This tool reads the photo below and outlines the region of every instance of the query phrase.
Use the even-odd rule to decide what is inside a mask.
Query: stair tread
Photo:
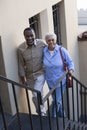
[[[30,115],[25,113],[20,113],[20,118],[21,126],[21,130],[32,130],[31,127],[30,119]],[[38,115],[32,115],[31,119],[32,117],[33,129],[34,130],[41,130],[40,121],[40,119]],[[16,130],[14,129],[19,130],[19,126],[17,122],[18,122],[17,117],[17,115],[15,115],[13,120],[11,122],[8,127],[8,130]],[[42,122],[42,126],[43,130],[49,130],[50,129],[49,125],[49,121],[47,117],[46,116],[42,116],[44,117],[41,117]],[[57,130],[56,119],[57,118],[51,118],[51,124],[52,130]],[[63,120],[61,117],[59,120],[59,129],[62,130],[63,130]]]
[[[5,119],[7,123],[9,122],[12,117],[12,115],[8,113],[5,113]],[[2,115],[0,113],[0,129],[4,126],[3,123]]]

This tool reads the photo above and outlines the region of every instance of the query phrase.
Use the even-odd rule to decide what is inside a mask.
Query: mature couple
[[[23,84],[28,84],[30,88],[31,87],[35,89],[40,91],[43,99],[43,88],[45,81],[45,79],[47,83],[49,88],[52,89],[54,85],[55,85],[57,81],[64,72],[63,65],[59,49],[60,49],[60,47],[56,42],[57,37],[56,36],[54,33],[50,33],[46,34],[45,39],[45,41],[40,39],[36,39],[35,37],[35,33],[33,29],[29,27],[30,28],[26,28],[24,31],[25,42],[20,45],[18,49],[18,61],[19,75]],[[74,70],[74,66],[71,58],[67,50],[63,47],[62,46],[62,50],[64,57],[65,61],[66,60],[70,73],[72,73]],[[61,93],[60,86],[58,86],[56,90],[56,101],[59,105],[61,110],[59,110],[60,114],[58,115],[62,116],[63,115],[62,108]],[[45,116],[46,112],[43,105],[41,107],[41,112],[43,116],[44,114]],[[34,102],[37,98],[37,96],[34,92],[33,94],[33,100]],[[63,84],[65,90],[65,86],[66,82],[64,79]],[[54,101],[54,95],[52,95],[53,99]],[[55,116],[55,112],[54,111],[53,116]]]

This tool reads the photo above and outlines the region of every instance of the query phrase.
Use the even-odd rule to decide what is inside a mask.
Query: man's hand
[[[26,77],[24,76],[19,77],[21,78],[22,84],[27,85],[28,85],[27,82]]]

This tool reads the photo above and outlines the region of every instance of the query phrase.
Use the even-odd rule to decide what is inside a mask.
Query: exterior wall
[[[83,9],[79,9],[81,10],[78,10],[78,24],[81,25],[87,25],[87,10]]]
[[[68,50],[74,62],[75,66],[75,73],[74,73],[77,77],[79,80],[79,64],[78,66],[79,61],[78,50],[77,33],[78,29],[77,20],[77,2],[75,0],[71,2],[71,1],[64,0],[63,2],[62,0],[61,13],[61,22],[62,22],[61,26],[61,30],[62,38],[63,42],[62,42],[63,44]],[[73,11],[73,15],[72,13]]]
[[[22,42],[23,42],[24,38],[23,35],[23,31],[25,27],[29,26],[29,24],[28,20],[31,16],[35,16],[34,15],[44,11],[45,10],[47,10],[47,16],[49,15],[50,11],[48,11],[51,6],[59,2],[61,0],[51,0],[51,2],[44,0],[44,2],[43,2],[39,0],[38,1],[32,0],[30,3],[28,0],[24,1],[24,0],[21,2],[22,1],[7,0],[4,2],[3,0],[2,3],[0,5],[0,18],[1,16],[0,25],[0,34],[2,39],[3,47],[2,45],[4,55],[5,63],[6,71],[8,78],[14,79],[16,80],[18,79],[17,75],[16,77],[17,73],[18,72],[14,73],[17,68],[16,52],[15,50],[18,45]],[[52,27],[50,23],[47,22],[48,24],[47,23],[48,28],[45,31],[43,30],[42,34],[43,36],[43,31],[45,34],[45,32],[49,31]],[[51,19],[50,15],[48,20],[47,18],[47,20],[52,21]],[[39,4],[41,6],[38,6],[38,2]],[[50,24],[50,28],[49,25],[49,24]],[[44,30],[44,25],[43,28]],[[10,70],[8,69],[11,68]],[[17,77],[16,79],[14,78]],[[46,21],[45,23],[46,25]],[[13,62],[13,66],[12,64]],[[9,60],[6,60],[7,59]]]
[[[79,9],[78,12],[78,35],[83,32],[86,31],[87,31],[87,9]]]
[[[41,13],[41,19],[40,19],[42,23],[41,24],[41,30],[42,30],[41,34],[42,38],[44,38],[44,34],[49,31],[53,31],[53,27],[52,14],[51,6],[59,2],[61,0],[51,0],[51,2],[44,0],[43,2],[39,0],[38,1],[32,0],[31,2],[27,0],[17,1],[11,0],[7,0],[4,2],[3,0],[0,4],[0,33],[2,41],[2,45],[3,55],[4,62],[6,74],[7,77],[13,80],[18,81],[18,68],[17,61],[16,50],[18,45],[24,41],[23,32],[24,28],[28,27],[29,26],[29,22],[28,19],[33,16],[39,13]],[[10,96],[11,104],[13,100],[10,88],[9,89]],[[12,104],[12,111],[14,111],[14,104]],[[45,15],[46,18],[45,19],[46,22],[43,21]],[[22,94],[22,92],[20,96],[24,95]],[[17,93],[20,94],[20,92]],[[38,5],[39,3],[39,7]]]
[[[75,64],[75,74],[79,79],[79,70],[78,61],[79,63],[78,57],[78,53],[77,34],[77,11],[76,0],[70,1],[70,2],[67,0],[63,0],[60,2],[61,0],[51,0],[50,2],[46,0],[42,1],[38,0],[37,1],[33,0],[31,2],[28,0],[19,0],[6,0],[5,2],[3,1],[1,2],[0,7],[0,18],[1,16],[0,25],[0,33],[2,40],[2,47],[4,59],[5,69],[7,77],[13,80],[18,81],[18,69],[16,52],[17,46],[24,41],[23,32],[24,28],[28,26],[29,26],[29,24],[28,19],[33,16],[39,13],[40,13],[41,34],[41,37],[44,38],[45,33],[49,32],[50,31],[54,32],[53,22],[52,9],[52,5],[57,4],[59,1],[60,7],[61,32],[61,36],[63,44],[69,51],[72,58]],[[10,100],[12,104],[12,100],[13,100],[11,93],[13,92],[9,89]],[[23,96],[18,89],[18,97],[21,96],[19,97]],[[12,105],[12,111],[14,111],[14,105]],[[73,13],[73,19],[72,16],[72,11]]]
[[[81,9],[79,10],[78,11],[78,38],[79,38],[78,42],[79,50],[79,66],[80,80],[87,88],[87,59],[86,61],[87,53],[87,37],[83,37],[84,35],[83,36],[84,32],[87,32],[87,9]],[[84,93],[83,96],[86,96]],[[87,101],[87,97],[85,100]],[[84,103],[84,99],[82,99],[83,101]]]
[[[4,98],[3,99],[3,102],[2,102],[4,105],[4,110],[7,110],[9,113],[11,111],[9,107],[10,103],[9,100],[8,101],[7,99],[9,99],[9,98],[8,88],[6,86],[8,85],[2,81],[0,81],[0,97]],[[3,56],[2,49],[1,36],[0,39],[0,75],[6,76],[5,70]],[[7,100],[7,102],[8,105],[9,103],[8,107],[5,103],[5,101]],[[3,67],[2,68],[2,66],[3,66]]]
[[[87,63],[86,59],[87,55],[87,49],[86,51],[87,45],[87,38],[86,40],[82,39],[81,41],[78,41],[79,51],[79,62],[80,70],[79,68],[80,72],[80,81],[85,85],[87,85],[87,78],[86,80],[87,74]],[[78,36],[81,36],[79,35],[83,34],[83,32],[87,31],[87,9],[79,9],[78,12]]]
[[[75,67],[75,71],[74,74],[78,79],[80,78],[79,71],[79,59],[78,50],[79,52],[78,48],[77,35],[78,28],[77,21],[77,1],[75,1],[75,0],[71,2],[71,1],[64,0],[63,3],[64,1],[63,6],[64,6],[65,20],[65,25],[64,29],[65,27],[64,33],[62,32],[63,33],[63,37],[67,37],[62,40],[66,40],[64,41],[62,42],[65,42],[66,47],[68,50],[74,62]],[[71,101],[72,103],[71,94],[72,96],[71,92],[72,93],[70,89],[69,98]],[[72,105],[70,102],[70,110],[72,110]],[[75,94],[75,99],[77,98]],[[61,16],[63,20],[64,14],[63,17]],[[72,113],[70,113],[71,115],[72,118]]]
[[[83,84],[87,86],[87,59],[86,61],[87,53],[87,41],[80,41],[78,42],[79,46],[79,59],[80,73],[80,80]]]
[[[78,25],[78,35],[86,31],[87,31],[87,25]]]

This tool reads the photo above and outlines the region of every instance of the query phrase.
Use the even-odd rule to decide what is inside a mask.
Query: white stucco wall
[[[6,71],[7,75],[9,78],[17,80],[17,71],[14,70],[17,70],[16,52],[16,47],[24,40],[23,35],[23,31],[25,27],[29,26],[29,24],[28,19],[32,16],[48,8],[52,5],[57,3],[61,0],[51,0],[51,2],[45,0],[43,1],[37,0],[39,1],[32,0],[31,2],[27,0],[22,0],[22,3],[21,0],[17,1],[17,0],[8,0],[4,1],[1,1],[0,4],[0,33],[2,40],[3,46],[2,44],[4,56],[5,62]],[[53,21],[51,20],[49,19],[49,21]],[[39,7],[38,5],[39,3]],[[49,24],[47,25],[49,26]],[[47,28],[49,29],[49,27]]]
[[[69,1],[65,0],[64,2],[65,8],[65,13],[66,11],[65,15],[66,27],[67,43],[67,48],[74,62],[75,66],[75,75],[78,79],[79,77],[79,64],[78,49],[78,45],[77,41],[78,29],[77,31],[78,27],[78,26],[77,22],[78,24],[77,17],[77,2],[75,0],[71,2],[72,1]]]
[[[63,2],[62,0],[62,4],[61,11],[62,9],[61,16],[61,33],[63,46],[64,46],[68,49],[69,53],[71,56],[74,62],[75,68],[75,70],[74,75],[79,79],[80,79],[79,70],[79,61],[78,48],[78,44],[77,40],[78,30],[77,11],[77,2],[75,0],[71,1],[64,0]],[[71,90],[69,90],[70,94],[69,92],[70,107],[70,114],[72,118],[72,99],[71,94],[72,96],[71,92],[72,94]],[[76,100],[76,96],[75,94],[75,98]]]

